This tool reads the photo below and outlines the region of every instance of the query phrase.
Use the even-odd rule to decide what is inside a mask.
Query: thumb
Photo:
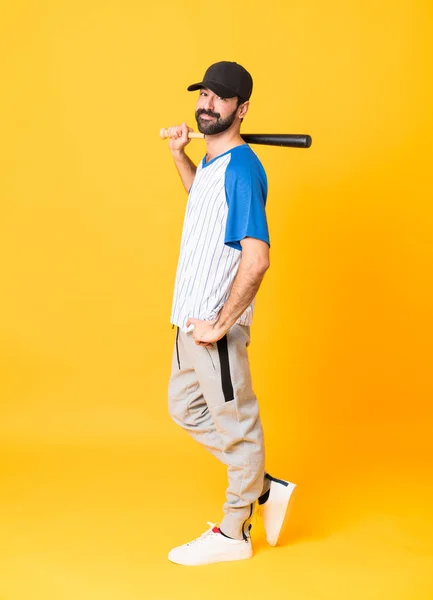
[[[186,324],[187,327],[192,324],[194,324],[198,322],[198,320],[194,318],[189,318]]]
[[[190,129],[187,125],[185,121],[181,126],[182,130],[182,137],[188,139],[188,133]]]

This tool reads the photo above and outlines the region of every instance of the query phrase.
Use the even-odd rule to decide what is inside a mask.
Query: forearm
[[[183,150],[173,150],[172,153],[174,161],[180,176],[183,184],[187,192],[189,192],[195,177],[196,171],[196,166],[186,154]]]
[[[253,301],[258,291],[268,266],[250,262],[242,257],[239,267],[238,272],[233,283],[230,295],[219,314],[217,320],[214,325],[215,328],[219,328],[227,331],[238,319]]]

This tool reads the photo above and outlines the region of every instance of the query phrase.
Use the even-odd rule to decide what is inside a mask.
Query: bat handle
[[[204,134],[195,132],[189,132],[188,134],[188,138],[191,139],[202,139],[204,138]],[[169,137],[168,133],[168,129],[164,128],[160,128],[160,137],[161,139],[165,139]]]

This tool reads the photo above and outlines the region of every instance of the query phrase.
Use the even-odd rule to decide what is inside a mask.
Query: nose
[[[209,95],[202,99],[204,100],[203,107],[204,108],[207,110],[213,111],[214,107],[214,104],[213,97],[209,96]]]

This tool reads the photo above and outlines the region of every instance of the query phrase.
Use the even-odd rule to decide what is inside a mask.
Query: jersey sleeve
[[[228,246],[242,251],[240,241],[247,237],[251,237],[264,241],[270,246],[270,239],[265,209],[267,197],[267,181],[264,169],[257,158],[257,165],[252,161],[231,161],[226,171],[225,188],[228,210],[224,243]]]

